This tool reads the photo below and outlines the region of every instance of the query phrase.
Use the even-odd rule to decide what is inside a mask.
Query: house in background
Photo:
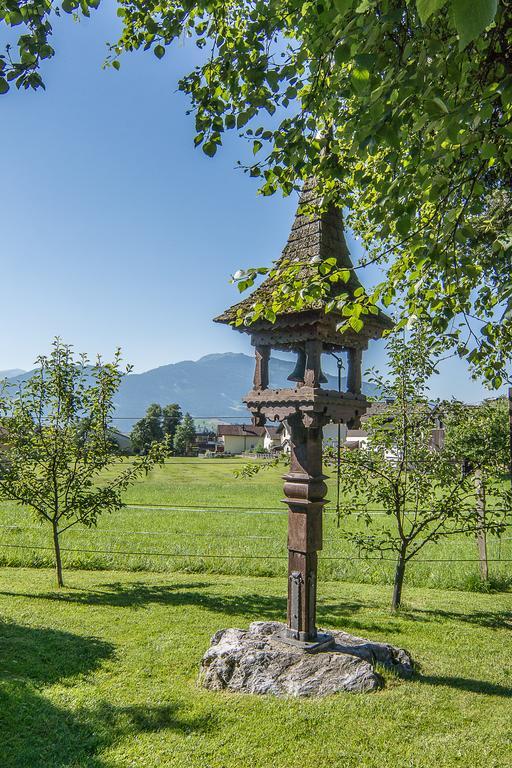
[[[329,447],[337,446],[338,442],[338,424],[330,423],[323,427],[323,442],[324,448]],[[286,422],[283,422],[276,428],[277,434],[280,438],[281,448],[285,453],[290,453],[290,433]],[[347,433],[347,428],[345,424],[340,424],[340,439],[341,445],[344,445]]]
[[[265,431],[265,435],[263,441],[263,445],[266,452],[273,453],[278,452],[282,450],[282,441],[281,434],[279,426],[269,426],[265,425],[264,429]]]
[[[259,446],[263,448],[266,453],[270,454],[279,452],[290,453],[290,433],[286,422],[282,422],[277,425],[267,425],[259,427],[248,424],[220,424],[217,428],[216,451],[222,453],[237,455],[248,452],[252,452]],[[373,402],[361,420],[361,427],[357,429],[348,429],[345,424],[339,425],[340,444],[346,448],[357,450],[364,448],[368,443],[368,432],[364,429],[366,420],[370,417],[384,412],[389,407],[389,403],[383,402]],[[323,427],[323,447],[336,447],[338,443],[338,424],[330,423]],[[437,417],[434,422],[435,426],[432,431],[431,446],[434,451],[440,450],[444,443],[444,430],[440,421]],[[389,460],[397,459],[397,451],[389,451]],[[214,450],[211,441],[208,448],[203,447],[199,450]]]
[[[355,430],[347,430],[344,446],[352,450],[357,450],[363,448],[367,445],[368,441],[368,436],[367,432],[361,429]]]
[[[258,427],[248,424],[221,424],[217,426],[217,451],[235,455],[254,450],[259,443],[263,444],[266,434],[266,427]]]
[[[217,451],[217,437],[215,431],[205,429],[196,432],[195,443],[195,447],[198,453],[213,452]]]
[[[130,436],[125,434],[114,428],[109,428],[109,436],[112,441],[117,445],[119,452],[125,455],[129,455],[133,454],[133,447],[132,442]]]

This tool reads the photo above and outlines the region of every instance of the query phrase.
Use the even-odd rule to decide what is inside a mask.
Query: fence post
[[[485,490],[482,478],[482,473],[479,468],[474,475],[475,481],[476,503],[477,527],[476,533],[479,557],[480,573],[482,581],[487,581],[489,577],[486,534],[485,519],[486,505]]]

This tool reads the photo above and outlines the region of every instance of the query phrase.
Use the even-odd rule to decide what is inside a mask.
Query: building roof
[[[280,433],[279,427],[277,426],[265,426],[264,428],[266,432],[269,436],[273,438],[278,436]]]
[[[353,439],[360,439],[365,438],[369,435],[366,431],[362,430],[347,430],[346,436],[346,440]]]
[[[245,424],[221,424],[217,426],[217,437],[228,436],[257,437],[263,437],[266,431],[265,427],[256,426]]]
[[[316,181],[312,179],[305,183],[300,199],[299,204],[287,243],[275,267],[284,267],[297,263],[300,267],[297,277],[303,283],[311,282],[319,279],[319,267],[326,259],[334,259],[338,268],[351,270],[348,283],[333,282],[328,295],[304,305],[300,312],[312,310],[324,310],[328,301],[341,293],[347,293],[352,296],[355,290],[362,287],[353,266],[345,237],[341,210],[332,203],[326,210],[320,210],[321,201],[316,192]],[[269,276],[248,297],[234,305],[216,318],[216,322],[234,324],[238,316],[248,314],[256,303],[267,303],[280,283],[279,276]],[[380,310],[378,315],[373,315],[368,318],[368,322],[385,328],[392,327],[392,321]],[[304,206],[316,206],[317,210],[311,215],[302,212]],[[297,312],[286,310],[277,315],[293,315]],[[238,330],[244,330],[242,325]]]

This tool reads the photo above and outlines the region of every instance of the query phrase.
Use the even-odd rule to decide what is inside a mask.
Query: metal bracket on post
[[[290,595],[290,625],[280,636],[281,641],[309,653],[314,653],[323,650],[327,650],[332,646],[334,641],[332,635],[325,633],[317,633],[314,640],[306,639],[303,632],[299,631],[301,615],[302,593],[302,589],[308,589],[310,593],[310,607],[314,613],[314,599],[316,596],[316,579],[313,571],[309,572],[308,577],[308,584],[305,585],[300,571],[292,571],[289,577]]]
[[[295,639],[299,639],[300,618],[301,604],[302,578],[300,571],[293,571],[289,576],[290,584],[290,636]]]

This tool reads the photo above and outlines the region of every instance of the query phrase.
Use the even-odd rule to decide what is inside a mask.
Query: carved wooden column
[[[348,392],[355,394],[361,394],[362,378],[362,349],[358,348],[350,348],[348,351],[348,365],[347,388]]]
[[[255,359],[256,357],[255,370],[253,384],[255,390],[263,390],[267,388],[269,383],[269,362],[271,347],[266,345],[257,345],[255,348]]]
[[[327,489],[322,471],[322,424],[305,428],[300,413],[286,419],[291,435],[291,470],[284,478],[285,482],[284,489],[289,510],[288,527],[288,625],[286,635],[289,640],[317,645],[329,642],[331,638],[317,634],[316,618],[317,553],[322,547],[322,511],[326,501],[324,497]]]

